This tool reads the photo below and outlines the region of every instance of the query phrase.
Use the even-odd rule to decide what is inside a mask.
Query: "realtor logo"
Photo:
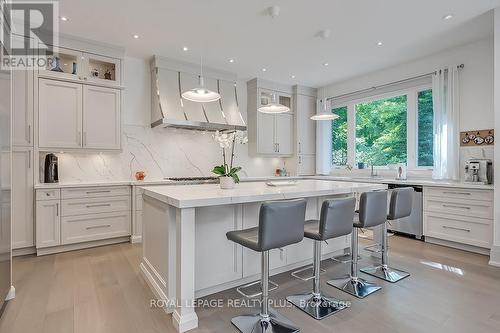
[[[2,44],[0,56],[0,69],[5,70],[22,70],[40,68],[52,68],[50,63],[54,60],[51,56],[54,54],[53,45],[58,45],[58,2],[54,1],[1,1],[1,30],[0,40]]]

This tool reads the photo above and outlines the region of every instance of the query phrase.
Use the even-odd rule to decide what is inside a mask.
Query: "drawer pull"
[[[96,191],[87,191],[86,194],[90,194],[105,193],[109,193],[112,191],[108,190],[100,190]]]
[[[94,226],[86,227],[87,230],[102,228],[108,228],[112,226],[109,224],[105,224],[107,225],[102,225]]]
[[[469,210],[472,208],[470,207],[465,206],[461,206],[453,205],[444,204],[441,206],[446,207],[453,208],[457,208]]]
[[[98,204],[90,205],[86,205],[87,208],[102,207],[108,207],[112,205],[108,203],[109,204]]]
[[[459,192],[453,191],[450,191],[446,192],[442,192],[445,194],[449,194],[464,195],[471,195],[471,193],[469,192]]]
[[[448,226],[442,226],[442,228],[447,229],[459,230],[460,231],[471,232],[471,230],[470,229],[460,228]]]

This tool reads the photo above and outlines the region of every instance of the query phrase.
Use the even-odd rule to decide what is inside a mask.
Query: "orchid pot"
[[[226,132],[222,132],[217,131],[213,136],[214,139],[219,145],[222,148],[223,164],[215,166],[211,172],[219,176],[221,189],[231,189],[235,187],[235,184],[239,183],[240,179],[237,173],[243,169],[238,166],[233,166],[235,153],[234,152],[236,143],[243,144],[247,143],[248,139],[243,131]],[[227,156],[230,151],[229,162],[227,164]]]

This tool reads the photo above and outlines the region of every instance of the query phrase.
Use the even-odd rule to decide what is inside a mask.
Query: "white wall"
[[[495,128],[498,132],[500,128],[500,50],[500,8],[496,8],[494,16],[494,85],[495,89],[494,98],[494,120]],[[490,256],[490,264],[500,267],[500,206],[499,202],[500,194],[500,187],[496,184],[494,192],[494,221],[493,244]],[[497,141],[495,145],[494,175],[495,179],[500,180],[500,145]]]
[[[135,172],[139,170],[146,171],[147,179],[156,180],[166,177],[185,176],[210,176],[212,167],[222,163],[221,150],[213,140],[210,133],[177,129],[150,128],[150,77],[148,60],[126,57],[124,61],[124,84],[122,112],[123,132],[122,141],[123,151],[119,153],[102,153],[88,154],[58,153],[60,178],[61,182],[113,180],[124,180],[133,179]],[[242,175],[255,176],[265,176],[272,175],[276,167],[282,166],[283,160],[275,158],[262,158],[250,157],[248,153],[248,146],[237,146],[235,164],[243,167]],[[238,94],[241,113],[246,121],[246,82],[240,81],[238,85]]]
[[[335,96],[420,75],[432,72],[442,66],[464,63],[465,67],[461,69],[460,84],[460,131],[493,128],[494,117],[493,96],[493,82],[494,78],[493,71],[494,66],[493,37],[487,38],[407,63],[398,65],[375,72],[321,88],[319,93],[320,97],[326,88],[326,96]],[[465,159],[474,157],[493,158],[493,147],[486,148],[461,148],[460,162],[462,166]]]

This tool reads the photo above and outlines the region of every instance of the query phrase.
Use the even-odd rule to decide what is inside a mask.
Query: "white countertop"
[[[269,186],[262,182],[243,182],[237,185],[234,189],[228,190],[221,190],[218,184],[206,184],[175,186],[147,186],[143,187],[145,196],[149,196],[173,206],[180,208],[186,208],[257,202],[271,200],[275,200],[323,196],[349,193],[367,191],[386,188],[386,185],[377,184],[344,182],[335,182],[323,180],[304,179],[291,186]]]
[[[474,189],[494,190],[494,185],[488,185],[459,182],[441,181],[437,180],[425,179],[395,180],[396,179],[373,177],[375,178],[365,177],[325,176],[282,177],[268,176],[260,176],[258,177],[246,177],[241,179],[242,182],[252,182],[269,180],[296,179],[312,179],[338,181],[351,182],[376,183],[383,184],[414,185],[442,187],[448,187]],[[185,185],[189,183],[183,182],[159,179],[161,180],[155,180],[135,181],[131,180],[115,181],[72,182],[65,182],[49,184],[36,184],[34,189],[52,189],[56,188],[89,187],[114,186],[124,185],[139,186],[168,185]]]

